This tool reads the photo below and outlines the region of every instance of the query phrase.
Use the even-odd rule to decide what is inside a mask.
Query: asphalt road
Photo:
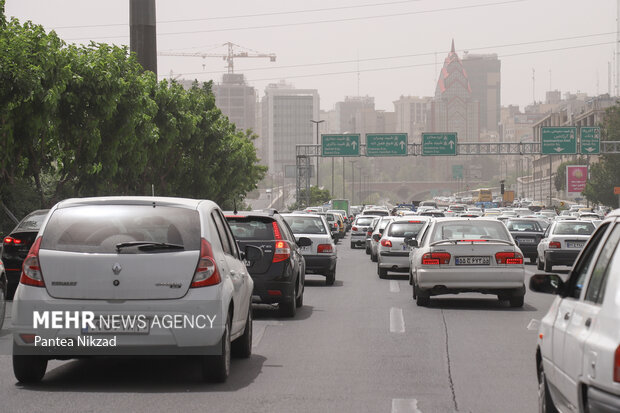
[[[424,412],[520,412],[535,412],[537,408],[537,387],[534,356],[537,330],[536,323],[546,312],[553,297],[528,291],[523,309],[514,309],[490,296],[472,294],[434,298],[428,308],[416,307],[406,277],[395,275],[383,280],[377,277],[376,267],[362,249],[350,250],[347,238],[338,245],[337,279],[334,287],[325,286],[323,276],[307,276],[304,305],[294,319],[280,319],[272,308],[265,306],[255,307],[253,356],[246,360],[233,359],[230,377],[226,384],[206,384],[200,381],[200,370],[192,359],[99,359],[50,362],[44,381],[34,387],[17,384],[12,372],[10,352],[10,318],[0,339],[0,394],[0,412],[279,412]],[[528,273],[535,273],[535,266],[527,265]]]

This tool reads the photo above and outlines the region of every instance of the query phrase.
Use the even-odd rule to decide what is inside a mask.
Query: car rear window
[[[542,231],[542,229],[537,222],[522,221],[508,221],[507,228],[511,231]]]
[[[41,249],[71,252],[96,253],[117,253],[116,244],[139,241],[183,245],[184,250],[200,250],[200,217],[196,210],[175,207],[161,206],[156,207],[143,205],[87,205],[58,209],[53,212],[42,236]],[[142,250],[138,248],[123,249],[123,253],[152,253],[152,250]],[[164,252],[179,251],[162,249],[156,252]]]
[[[393,222],[389,228],[388,236],[395,237],[416,237],[417,235],[424,225],[424,222]]]
[[[475,221],[467,221],[463,222],[455,221],[449,221],[437,223],[434,230],[431,242],[453,239],[461,240],[474,239],[500,239],[512,242],[512,237],[502,222],[480,221]]]
[[[367,210],[363,212],[362,215],[368,215],[385,216],[389,216],[389,211],[383,210]]]
[[[298,234],[327,234],[323,221],[319,218],[315,217],[302,217],[284,216],[285,221],[288,223],[293,233]]]
[[[554,235],[590,235],[594,231],[595,227],[592,223],[570,222],[562,222],[557,224],[553,231]]]
[[[14,232],[29,231],[38,231],[47,215],[49,210],[43,211],[37,211],[32,213],[28,215],[15,227]]]
[[[273,227],[274,219],[267,217],[240,217],[236,216],[234,217],[227,217],[229,225],[236,239],[243,240],[274,240],[275,236]]]
[[[373,221],[374,218],[372,217],[360,217],[355,220],[356,225],[370,225]]]

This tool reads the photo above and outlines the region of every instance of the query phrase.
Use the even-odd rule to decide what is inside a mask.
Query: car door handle
[[[564,319],[565,320],[569,320],[570,318],[570,314],[568,311],[566,314],[565,312]]]
[[[593,319],[589,318],[585,321],[585,326],[589,328],[591,326],[592,320]]]

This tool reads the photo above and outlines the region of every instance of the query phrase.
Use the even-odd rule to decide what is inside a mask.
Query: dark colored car
[[[263,211],[240,211],[235,213],[229,212],[225,213],[230,227],[241,249],[248,245],[259,247],[263,251],[262,259],[252,262],[246,262],[247,268],[254,282],[253,302],[264,304],[278,304],[281,314],[288,317],[294,317],[296,313],[296,308],[303,306],[303,297],[305,277],[305,262],[300,247],[311,245],[311,240],[306,237],[301,237],[296,241],[294,234],[282,216],[275,210]]]
[[[0,261],[0,330],[1,330],[4,322],[6,311],[6,303],[7,283],[7,279],[5,269],[3,265],[2,261]]]
[[[538,255],[537,250],[538,245],[543,236],[544,229],[538,219],[511,219],[505,222],[506,225],[513,238],[518,245],[522,252],[524,257],[529,258],[531,263],[535,263]]]
[[[22,219],[19,223],[9,234],[4,237],[2,247],[1,259],[4,265],[8,281],[7,298],[12,299],[20,278],[23,262],[35,240],[41,226],[49,211],[48,209],[33,211]]]

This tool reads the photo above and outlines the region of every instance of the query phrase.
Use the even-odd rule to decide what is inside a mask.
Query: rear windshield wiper
[[[138,249],[143,250],[171,249],[181,250],[184,249],[184,245],[159,242],[137,241],[130,242],[126,242],[117,244],[116,245],[117,252],[120,252],[122,248],[133,247],[138,247]]]

